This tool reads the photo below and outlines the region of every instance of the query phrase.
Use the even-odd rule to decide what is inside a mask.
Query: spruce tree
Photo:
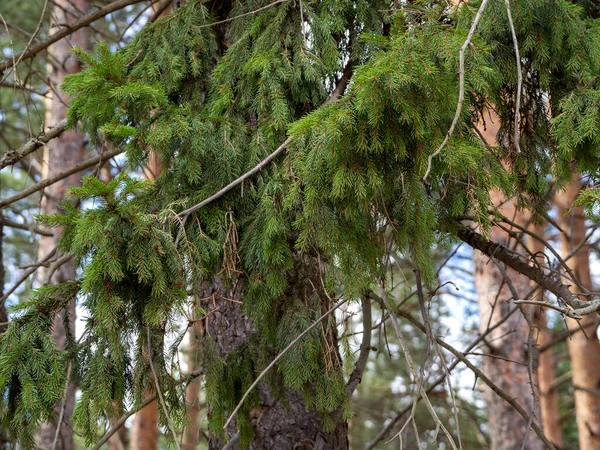
[[[530,199],[539,213],[543,211],[542,193],[551,176],[566,184],[573,159],[592,177],[597,169],[597,79],[600,57],[600,25],[567,0],[514,1],[510,4],[522,60],[517,64],[505,2],[490,1],[464,54],[464,102],[458,82],[459,55],[481,4],[474,1],[452,9],[445,2],[417,1],[403,6],[384,0],[258,1],[193,1],[140,31],[129,45],[117,51],[100,43],[93,54],[76,51],[88,69],[65,80],[64,88],[72,97],[68,115],[70,127],[80,126],[94,143],[104,139],[125,153],[128,171],[106,184],[91,176],[68,193],[82,208],[65,201],[64,213],[39,218],[47,225],[65,227],[59,247],[74,257],[82,272],[78,281],[39,289],[17,309],[15,318],[0,339],[0,412],[3,426],[26,448],[33,446],[33,435],[42,420],[49,420],[64,390],[67,364],[82,391],[72,421],[92,447],[103,424],[123,411],[128,401],[140,407],[149,388],[158,388],[160,425],[175,432],[185,425],[184,385],[191,375],[180,374],[176,356],[178,344],[193,321],[181,320],[190,308],[205,321],[202,361],[210,413],[211,449],[238,435],[243,448],[259,448],[283,435],[278,448],[347,448],[345,420],[351,415],[345,366],[340,356],[334,315],[328,315],[283,355],[258,388],[251,391],[226,431],[223,426],[247,389],[277,354],[341,301],[356,302],[381,286],[384,303],[392,300],[385,290],[389,247],[409,257],[426,285],[432,286],[436,278],[432,247],[441,242],[464,240],[483,248],[482,237],[462,228],[461,219],[468,218],[488,232],[491,190]],[[74,297],[90,314],[83,337],[59,350],[50,338],[50,324]],[[479,139],[475,126],[491,104],[497,109],[506,146],[489,147]],[[152,155],[160,158],[164,170],[156,182],[142,180],[135,173]],[[241,177],[243,181],[207,202],[212,195]],[[285,431],[272,430],[273,423],[283,423]]]

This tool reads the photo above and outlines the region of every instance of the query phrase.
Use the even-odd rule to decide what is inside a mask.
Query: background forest
[[[1,0],[0,13],[0,448],[150,450],[161,448],[317,450],[350,449],[600,449],[600,363],[598,274],[600,209],[600,3],[594,0],[397,1],[393,0]]]

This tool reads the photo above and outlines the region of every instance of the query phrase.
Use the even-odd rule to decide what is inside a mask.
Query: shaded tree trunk
[[[549,440],[559,448],[563,447],[563,435],[560,417],[559,402],[557,386],[555,385],[556,373],[556,361],[552,348],[549,349],[539,354],[538,359],[537,381],[539,394],[541,418],[544,431]],[[551,336],[548,326],[548,321],[545,308],[536,308],[533,309],[533,321],[538,330],[537,341],[538,347],[543,347],[551,341]],[[538,261],[542,264],[547,264],[546,258],[541,255],[547,249],[536,239],[531,239],[531,251],[536,255],[540,255]],[[545,239],[544,225],[533,225],[532,230],[535,234]],[[544,293],[542,292],[537,299],[542,300]],[[532,288],[536,284],[531,282]]]
[[[478,251],[473,255],[475,284],[477,289],[480,314],[480,332],[484,333],[491,325],[504,320],[506,321],[486,337],[489,355],[483,357],[483,371],[503,390],[511,397],[516,399],[526,410],[539,416],[533,407],[534,399],[529,375],[527,346],[529,327],[523,315],[518,312],[507,318],[508,312],[514,307],[511,291],[502,273],[493,261]],[[529,429],[528,424],[510,405],[490,390],[485,389],[492,450],[512,450],[522,448],[533,450],[542,450],[544,446],[537,436]],[[495,191],[491,193],[492,203],[497,206],[501,213],[515,222],[525,226],[527,221],[523,213],[519,212],[514,201],[506,201],[501,193]],[[506,275],[522,299],[530,289],[530,284],[527,278],[506,267]],[[482,133],[488,144],[495,145],[499,122],[498,117],[491,117]],[[514,242],[506,232],[496,226],[491,231],[491,240],[503,244],[516,251]]]
[[[254,427],[254,436],[250,446],[251,450],[273,449],[284,450],[343,450],[348,449],[348,427],[346,422],[340,420],[332,432],[324,432],[322,419],[319,414],[307,408],[300,393],[287,389],[283,400],[273,393],[269,387],[264,384],[258,388],[260,406],[251,411],[252,423]],[[243,314],[239,301],[240,295],[237,290],[225,288],[219,280],[215,279],[212,284],[204,287],[203,298],[209,298],[213,307],[205,323],[205,333],[215,341],[219,356],[224,357],[244,343],[255,331],[250,320]],[[209,450],[221,450],[225,442],[212,435],[209,445]],[[235,438],[237,431],[234,425],[230,425],[227,431],[228,439]]]
[[[572,319],[566,319],[570,330],[578,330],[580,326],[593,321],[592,325],[585,327],[586,333],[580,332],[573,334],[567,342],[571,361],[572,379],[575,390],[574,394],[580,450],[600,450],[600,398],[597,393],[600,389],[600,342],[597,337],[596,331],[598,324],[598,317],[590,315],[585,317],[580,323]],[[559,211],[558,222],[564,233],[561,233],[561,246],[563,258],[575,251],[567,263],[572,270],[583,287],[589,290],[593,290],[589,266],[589,248],[586,244],[579,247],[584,240],[586,235],[584,212],[581,206],[573,207],[573,203],[581,188],[581,182],[577,179],[563,192],[556,194],[555,203]],[[575,292],[578,288],[572,282],[568,282]]]
[[[87,48],[87,31],[83,27],[68,38],[59,41],[48,48],[49,60],[48,68],[49,90],[52,94],[47,103],[45,120],[47,125],[53,125],[66,117],[67,99],[61,91],[60,87],[65,76],[77,72],[81,69],[81,64],[70,54],[72,46]],[[84,159],[84,136],[74,130],[69,130],[50,142],[44,147],[42,169],[42,178],[47,178]],[[59,28],[76,21],[80,16],[88,11],[88,0],[54,0],[52,10],[52,25],[51,34]],[[52,214],[60,211],[59,206],[68,187],[78,185],[81,179],[81,174],[74,174],[46,188],[41,203],[41,214]],[[72,428],[69,423],[73,411],[76,387],[73,383],[69,383],[66,395],[65,412],[56,449],[69,450],[74,448]],[[66,330],[64,318],[60,314],[55,318],[52,335],[59,348],[64,348],[68,331],[74,334],[75,304],[74,300],[65,311],[69,318],[68,323],[71,330]],[[48,272],[52,267],[40,271],[41,281],[55,284],[76,279],[76,271],[72,261],[68,261],[57,269],[48,280]],[[56,423],[43,423],[36,437],[37,446],[46,449],[52,448],[56,430]],[[59,228],[52,237],[41,236],[39,246],[39,255],[41,259],[55,248],[62,232]]]

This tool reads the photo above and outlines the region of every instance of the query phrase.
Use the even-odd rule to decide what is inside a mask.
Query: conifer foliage
[[[41,420],[48,420],[64,391],[67,372],[78,381],[81,391],[72,422],[92,446],[108,419],[122,413],[130,400],[139,407],[148,388],[158,382],[167,408],[158,410],[163,427],[185,425],[184,386],[175,354],[188,325],[182,319],[189,306],[206,315],[200,300],[200,285],[217,277],[227,286],[241,285],[244,314],[253,321],[256,332],[242,347],[222,358],[207,338],[202,352],[212,431],[217,435],[244,392],[272,359],[340,298],[359,300],[386,275],[385,258],[390,246],[411,258],[428,285],[436,280],[432,249],[439,241],[456,241],[461,218],[469,217],[487,230],[491,189],[540,199],[551,174],[566,182],[574,157],[593,178],[597,172],[600,24],[568,0],[510,1],[523,67],[522,107],[519,123],[520,145],[489,148],[474,130],[488,108],[497,108],[505,140],[513,139],[518,70],[505,3],[491,0],[465,56],[465,98],[457,128],[429,171],[428,160],[450,129],[459,97],[458,80],[459,54],[480,4],[473,1],[451,8],[444,2],[416,1],[405,7],[383,0],[234,1],[225,15],[210,2],[191,1],[166,17],[143,28],[129,45],[117,51],[102,43],[90,54],[77,50],[87,69],[66,79],[63,89],[70,95],[69,127],[81,127],[95,143],[105,139],[124,152],[128,171],[107,184],[88,176],[81,187],[71,189],[62,214],[39,218],[48,225],[65,227],[59,247],[75,258],[82,275],[76,282],[40,289],[16,311],[16,318],[0,337],[0,417],[3,425],[26,449],[33,446],[32,436]],[[338,339],[316,328],[284,355],[268,378],[274,390],[292,389],[302,392],[306,405],[322,414],[325,430],[351,415],[343,365],[335,349]],[[89,315],[83,337],[59,352],[48,335],[51,321],[74,296]],[[289,139],[286,151],[253,177],[191,214],[182,213],[244,174]],[[251,393],[236,419],[245,446],[252,440],[251,407],[260,401]],[[134,174],[152,153],[158,155],[165,169],[156,182],[142,181]],[[351,78],[341,98],[327,97]]]

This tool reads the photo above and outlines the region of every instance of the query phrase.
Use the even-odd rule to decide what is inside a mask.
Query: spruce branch
[[[488,0],[483,0],[477,13],[473,21],[467,37],[459,51],[459,98],[454,118],[452,122],[449,130],[443,141],[436,151],[429,155],[426,171],[422,181],[425,182],[428,177],[432,167],[433,158],[439,155],[450,139],[460,118],[464,101],[465,93],[465,67],[464,69],[465,52],[471,41],[477,26],[486,7]]]
[[[66,392],[62,400],[60,410],[59,418],[56,426],[56,430],[52,446],[52,450],[56,450],[60,433],[61,428],[66,408],[67,401],[67,397]],[[71,369],[71,362],[68,363],[67,374],[65,384],[65,392],[68,388],[70,379]]]
[[[124,8],[127,6],[142,2],[143,0],[117,0],[93,12],[82,17],[72,24],[61,26],[60,30],[53,34],[43,41],[33,45],[23,52],[13,58],[7,58],[0,63],[0,75],[4,73],[7,69],[14,67],[17,63],[33,57],[54,43],[67,36],[101,18],[113,12]]]
[[[14,150],[8,150],[4,155],[0,161],[0,170],[7,166],[12,165],[16,163],[35,151],[51,140],[61,135],[66,129],[67,119],[64,119],[45,132],[43,132],[31,139],[25,144],[18,149]]]
[[[183,225],[189,215],[221,197],[234,188],[242,183],[246,180],[259,172],[280,154],[285,151],[292,140],[291,135],[274,151],[250,170],[242,175],[214,194],[197,204],[179,213],[179,217],[183,218]],[[328,105],[342,96],[352,76],[353,64],[350,59],[343,70],[343,74],[332,93],[322,106]],[[0,206],[2,206],[1,201]]]
[[[278,4],[286,2],[291,0],[277,0],[273,2],[264,6],[248,12],[232,17],[219,21],[208,24],[202,25],[195,27],[198,29],[212,27],[216,25],[224,24],[249,15],[253,15],[257,13],[270,8]]]

